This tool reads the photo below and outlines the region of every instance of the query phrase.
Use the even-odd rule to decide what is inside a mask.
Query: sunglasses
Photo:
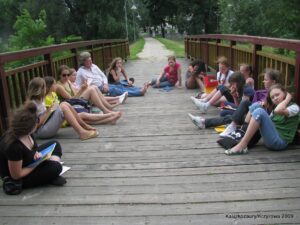
[[[70,73],[66,73],[62,74],[62,77],[65,77],[70,76]]]

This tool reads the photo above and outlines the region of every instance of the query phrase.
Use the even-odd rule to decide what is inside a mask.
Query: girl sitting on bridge
[[[60,162],[60,159],[62,155],[62,151],[59,142],[55,141],[50,141],[38,146],[33,134],[37,130],[39,118],[37,115],[37,105],[32,101],[28,101],[18,109],[15,112],[11,120],[9,128],[1,139],[0,142],[0,174],[3,179],[3,188],[6,194],[19,194],[23,188],[35,187],[36,186],[50,184],[62,186],[66,183],[66,179],[58,175],[62,172],[62,166]],[[55,143],[54,149],[49,159],[43,161],[39,164],[29,166],[35,161],[41,157],[41,151]]]
[[[207,71],[206,66],[204,62],[199,60],[193,60],[195,61],[191,62],[186,73],[186,80],[185,85],[187,89],[194,89],[198,88],[200,94],[204,93],[204,89],[205,89],[203,82],[203,76],[205,76]]]
[[[286,148],[293,140],[295,136],[300,119],[299,106],[292,102],[292,98],[291,94],[287,92],[281,84],[275,84],[268,90],[267,99],[268,104],[272,106],[273,109],[270,116],[263,108],[263,104],[257,103],[251,105],[249,109],[251,116],[249,124],[245,134],[241,140],[237,145],[230,149],[225,151],[225,154],[230,155],[244,154],[248,153],[247,145],[258,129],[267,148],[274,150],[282,150]]]
[[[107,79],[109,84],[121,84],[125,86],[133,86],[134,80],[134,78],[129,78],[126,73],[122,63],[122,58],[118,57],[114,59],[113,60],[110,65],[108,71]],[[122,76],[126,79],[125,80],[121,80],[121,76]]]
[[[164,69],[162,73],[156,78],[149,82],[147,83],[150,85],[154,88],[160,88],[176,86],[181,87],[182,83],[181,74],[181,66],[180,64],[176,62],[176,57],[174,56],[169,56],[168,59],[168,64]]]

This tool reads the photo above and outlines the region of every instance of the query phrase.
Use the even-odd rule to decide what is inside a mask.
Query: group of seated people
[[[293,102],[292,97],[279,82],[280,78],[280,72],[269,68],[265,69],[263,82],[264,86],[264,90],[254,90],[254,81],[252,77],[252,69],[250,65],[244,64],[240,64],[240,70],[235,72],[231,70],[226,58],[221,56],[218,60],[219,71],[217,75],[218,86],[210,93],[204,93],[202,78],[206,74],[205,67],[200,65],[198,61],[191,63],[187,76],[186,84],[187,88],[200,88],[199,94],[195,97],[191,95],[191,99],[201,113],[207,113],[209,107],[221,105],[221,110],[220,117],[208,118],[193,115],[189,113],[188,115],[191,120],[198,128],[203,129],[211,127],[216,127],[220,125],[227,125],[225,130],[219,134],[221,138],[218,142],[226,149],[225,154],[229,155],[248,154],[248,148],[253,146],[262,138],[265,146],[272,150],[284,150],[287,146],[293,142],[300,119],[299,106]],[[199,70],[200,67],[204,69]]]
[[[143,87],[134,87],[134,79],[128,77],[122,64],[122,59],[118,57],[113,60],[107,72],[107,76],[93,63],[89,52],[81,52],[80,57],[80,66],[77,71],[65,65],[59,67],[56,80],[51,76],[33,78],[29,83],[27,100],[12,116],[8,131],[0,139],[0,174],[3,179],[3,189],[8,194],[19,194],[23,188],[49,184],[63,186],[67,180],[61,176],[62,166],[60,162],[62,150],[58,141],[49,141],[39,146],[37,145],[36,138],[48,139],[54,137],[60,128],[68,125],[72,127],[82,141],[97,137],[100,132],[92,125],[101,124],[116,124],[117,120],[123,116],[123,111],[114,111],[115,107],[125,102],[128,96],[144,96],[150,85],[154,88],[175,87],[181,88],[182,84],[181,75],[181,66],[173,55],[168,58],[168,64],[157,77],[144,83]],[[243,154],[248,152],[247,145],[254,142],[253,138],[261,135],[267,148],[281,150],[291,143],[296,131],[299,120],[299,106],[292,102],[292,98],[279,83],[279,72],[271,69],[266,70],[264,76],[264,90],[255,91],[251,66],[242,63],[238,72],[231,71],[226,58],[222,57],[218,59],[219,71],[217,75],[218,86],[210,93],[206,95],[203,79],[206,75],[207,69],[206,65],[198,60],[191,63],[187,72],[185,84],[186,88],[199,88],[199,95],[190,98],[201,112],[206,113],[211,106],[215,106],[224,101],[225,106],[220,117],[212,118],[205,118],[188,114],[194,124],[201,129],[225,124],[229,124],[225,130],[219,136],[226,137],[231,135],[240,127],[243,132],[242,137],[229,149],[224,152],[228,155]],[[56,144],[50,158],[33,167],[28,166],[41,157],[41,151],[55,143]],[[104,113],[93,113],[90,106],[92,105]]]

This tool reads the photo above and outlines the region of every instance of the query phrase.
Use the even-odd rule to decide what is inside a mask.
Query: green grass
[[[175,54],[177,58],[184,58],[185,56],[184,45],[184,41],[176,41],[159,37],[157,37],[155,38],[163,44],[164,44],[167,49],[173,51]]]
[[[145,42],[144,38],[139,38],[137,41],[130,45],[130,55],[129,59],[131,60],[135,60],[138,59],[137,54],[139,53],[143,50],[145,43]]]

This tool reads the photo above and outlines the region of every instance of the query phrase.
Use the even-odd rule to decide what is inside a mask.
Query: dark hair
[[[267,98],[266,98],[268,105],[270,105],[274,110],[275,106],[273,102],[272,101],[270,94],[273,89],[279,89],[285,93],[285,95],[287,91],[286,90],[282,84],[278,83],[277,83],[273,85],[269,88],[267,95]]]
[[[206,66],[204,62],[200,60],[197,60],[193,61],[190,65],[193,67],[198,66],[198,67],[194,73],[196,75],[200,74],[202,72],[206,73]]]
[[[241,96],[243,95],[243,91],[245,84],[245,79],[242,73],[240,72],[235,72],[229,77],[228,81],[230,84],[235,83],[237,84],[237,89],[240,97]]]
[[[277,83],[281,82],[280,81],[280,77],[281,75],[279,71],[277,70],[272,69],[270,68],[266,68],[264,72],[264,73],[268,75],[269,79],[270,79],[276,82]]]
[[[48,76],[44,77],[44,78],[46,86],[46,94],[48,94],[50,90],[50,89],[55,82],[55,79],[54,78],[50,76]]]
[[[5,137],[5,141],[7,145],[8,144],[12,143],[15,139],[20,137],[26,135],[30,134],[34,128],[38,119],[37,112],[37,108],[36,104],[32,101],[27,101],[27,102],[16,110],[15,111],[10,121],[10,125]]]

